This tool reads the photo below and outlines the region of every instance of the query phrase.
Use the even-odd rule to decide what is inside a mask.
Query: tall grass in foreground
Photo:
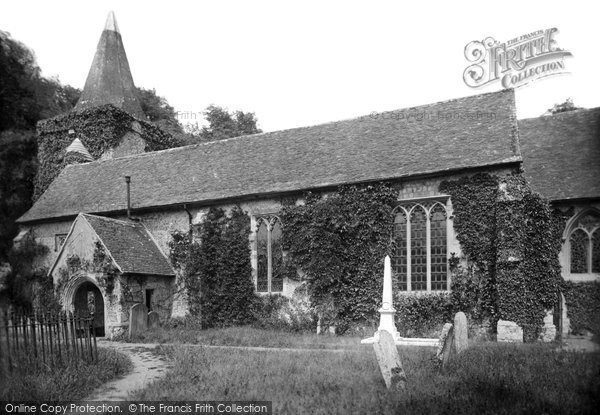
[[[248,326],[224,328],[217,328],[202,330],[183,327],[171,328],[162,328],[151,329],[126,341],[140,343],[168,343],[240,346],[299,348],[348,348],[355,347],[360,344],[360,337],[325,335],[318,335],[311,333],[300,334],[282,331],[260,329]]]
[[[275,414],[395,414],[418,413],[427,414],[450,413],[470,414],[493,413],[593,413],[600,404],[600,354],[587,354],[568,352],[558,352],[545,345],[512,345],[489,343],[474,346],[453,361],[444,374],[440,374],[431,348],[400,347],[399,351],[408,377],[408,389],[404,394],[395,395],[388,392],[381,377],[372,348],[366,346],[345,352],[317,351],[260,351],[213,349],[183,346],[165,346],[167,356],[174,361],[174,369],[163,379],[136,394],[135,399],[163,400],[271,400]]]
[[[0,401],[13,400],[38,401],[77,400],[85,397],[102,384],[127,373],[131,370],[132,364],[129,358],[123,354],[113,350],[98,347],[98,363],[92,363],[76,359],[62,361],[51,367],[41,365],[36,361],[22,357],[22,364],[11,373],[5,372],[0,374]]]

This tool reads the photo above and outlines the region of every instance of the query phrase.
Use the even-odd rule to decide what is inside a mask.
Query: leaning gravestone
[[[148,315],[148,311],[146,306],[140,303],[134,305],[130,308],[129,331],[129,338],[138,334],[146,330],[147,329]]]
[[[439,341],[438,348],[436,354],[437,359],[441,362],[443,370],[449,360],[451,355],[454,350],[454,340],[453,325],[450,323],[445,323]]]
[[[389,390],[401,391],[406,388],[406,376],[402,366],[393,336],[387,330],[379,330],[379,341],[374,343],[373,344],[374,349],[379,366],[386,385]]]
[[[466,315],[462,312],[457,312],[454,318],[453,335],[454,333],[454,347],[457,354],[459,354],[468,348],[468,331],[467,320]]]
[[[149,329],[158,328],[160,320],[159,319],[159,315],[156,311],[152,311],[148,313],[148,327]]]

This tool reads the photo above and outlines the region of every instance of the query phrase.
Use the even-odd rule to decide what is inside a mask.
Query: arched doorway
[[[104,307],[104,300],[100,289],[92,282],[88,280],[78,285],[74,292],[72,299],[72,310],[78,314],[84,316],[89,316],[93,314],[94,319],[93,326],[97,337],[98,336],[105,336]]]

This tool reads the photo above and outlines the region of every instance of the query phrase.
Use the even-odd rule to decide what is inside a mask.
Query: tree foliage
[[[566,112],[581,109],[581,107],[576,107],[572,99],[573,98],[568,98],[563,102],[555,105],[547,110],[544,115],[554,115],[558,113]]]
[[[155,89],[148,89],[137,87],[136,92],[143,111],[150,121],[165,131],[170,133],[175,136],[179,135],[183,133],[182,127],[177,118],[176,110],[168,103],[167,99],[157,94]]]
[[[257,120],[254,113],[239,111],[229,112],[223,108],[215,105],[210,105],[204,112],[205,119],[208,123],[208,126],[199,127],[198,124],[185,127],[188,134],[188,140],[187,144],[193,144],[197,142],[205,142],[221,140],[246,135],[260,133],[263,131],[257,127]]]
[[[33,190],[33,182],[37,167],[37,145],[35,131],[36,122],[41,119],[51,117],[69,110],[73,107],[79,97],[80,91],[67,85],[63,85],[56,79],[47,79],[42,77],[33,52],[20,42],[12,38],[8,33],[0,31],[0,206],[0,261],[6,260],[7,254],[18,229],[14,221],[30,207]]]

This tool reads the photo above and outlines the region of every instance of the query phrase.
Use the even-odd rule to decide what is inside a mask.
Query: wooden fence
[[[0,371],[12,371],[24,365],[39,364],[50,367],[77,359],[89,362],[97,362],[97,345],[93,314],[84,316],[66,312],[46,312],[36,311],[28,313],[17,311],[0,310]]]

